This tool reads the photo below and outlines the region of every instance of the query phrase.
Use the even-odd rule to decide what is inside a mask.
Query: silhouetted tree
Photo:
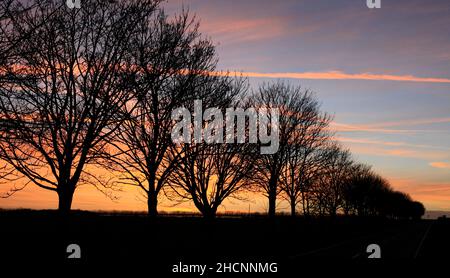
[[[425,213],[425,209],[421,203],[413,201],[410,196],[402,192],[394,191],[387,180],[373,172],[369,166],[359,164],[353,166],[350,179],[344,188],[344,193],[343,197],[347,212],[355,212],[360,216],[374,216],[394,218],[408,218],[419,219]]]
[[[249,187],[253,166],[253,162],[247,157],[252,157],[246,151],[247,144],[214,144],[210,145],[200,144],[196,144],[188,147],[184,152],[184,155],[175,172],[169,180],[175,192],[183,199],[192,200],[197,209],[200,211],[205,218],[214,218],[219,207],[227,197],[242,199],[238,194]]]
[[[70,210],[74,192],[79,184],[86,183],[99,187],[108,183],[87,169],[86,165],[94,165],[99,157],[103,157],[109,140],[125,118],[122,107],[129,103],[132,95],[129,86],[129,76],[135,69],[131,57],[132,52],[130,47],[142,21],[150,14],[154,13],[158,1],[112,1],[106,2],[98,0],[84,1],[81,9],[69,9],[63,1],[47,1],[33,1],[33,8],[13,15],[10,26],[2,25],[1,36],[8,36],[6,42],[2,42],[2,47],[11,50],[15,61],[2,69],[3,81],[0,85],[0,159],[6,163],[3,169],[4,182],[23,180],[25,186],[31,182],[42,188],[57,192],[59,199],[58,210],[65,212]],[[20,188],[14,188],[9,195]]]
[[[338,209],[342,208],[344,202],[343,199],[343,191],[346,184],[348,183],[353,162],[349,149],[344,149],[336,143],[333,143],[327,147],[323,166],[320,174],[316,180],[318,183],[315,187],[316,194],[317,194],[319,210],[323,211],[324,210],[328,212],[328,214],[333,216],[337,214]]]
[[[356,214],[358,206],[364,197],[364,189],[367,184],[372,176],[374,175],[372,171],[370,166],[363,164],[358,163],[354,163],[349,170],[349,179],[345,185],[342,192],[343,196],[343,210],[345,215]]]
[[[228,108],[239,107],[236,103],[242,97],[246,87],[245,80],[240,78],[234,79],[227,76],[217,78],[212,85],[202,100],[203,111],[208,108],[217,108],[223,116],[214,115],[210,118],[205,114],[202,118],[205,122],[199,123],[205,129],[204,134],[214,135],[223,140],[222,142],[208,142],[212,137],[203,142],[192,142],[177,144],[174,149],[180,158],[168,180],[174,197],[181,197],[181,201],[190,199],[205,218],[214,218],[219,207],[227,197],[239,198],[238,194],[249,187],[254,163],[253,159],[256,148],[247,142],[243,143],[226,143],[227,136],[236,137],[235,129],[232,136],[223,131],[226,124],[226,119],[223,115]]]
[[[203,99],[205,94],[214,93],[206,91],[214,87],[208,86],[221,78],[209,75],[215,70],[217,61],[215,49],[210,41],[202,38],[198,30],[198,23],[185,11],[180,15],[171,20],[161,11],[157,14],[152,16],[138,25],[138,35],[131,41],[134,47],[133,58],[137,69],[134,76],[135,106],[131,107],[125,107],[125,113],[131,115],[117,131],[114,144],[116,150],[114,156],[110,156],[109,160],[113,162],[113,169],[123,173],[120,183],[138,187],[142,190],[147,201],[149,215],[153,216],[157,215],[158,196],[166,182],[167,178],[177,163],[179,155],[171,151],[174,147],[171,137],[172,128],[174,124],[171,118],[172,111],[196,99]]]
[[[294,143],[294,139],[297,133],[300,135],[305,127],[301,125],[306,122],[308,117],[314,117],[314,115],[305,115],[312,110],[317,108],[317,104],[309,91],[304,91],[299,87],[294,87],[282,82],[278,82],[271,84],[263,84],[259,89],[252,97],[252,102],[254,106],[260,109],[275,108],[279,108],[279,118],[278,123],[279,127],[279,146],[278,151],[272,154],[262,154],[255,163],[256,167],[255,175],[256,188],[264,193],[268,199],[268,215],[271,217],[275,216],[277,198],[282,189],[280,185],[280,181],[283,169],[288,161],[290,151],[289,146],[290,142]],[[285,180],[286,188],[292,186],[295,181],[291,181]],[[296,193],[289,190],[292,194],[293,200],[297,198]]]
[[[423,204],[419,202],[415,201],[414,201],[409,204],[409,213],[410,217],[416,220],[420,219],[425,213],[425,208]]]
[[[306,91],[300,95],[295,106],[295,112],[290,116],[298,118],[295,129],[291,134],[285,150],[286,154],[286,160],[281,172],[281,189],[290,205],[291,215],[295,217],[297,204],[301,202],[303,206],[303,214],[309,214],[309,200],[308,195],[313,180],[318,175],[323,159],[323,152],[322,150],[330,136],[329,130],[327,129],[331,120],[330,116],[320,111],[320,105],[312,93]]]
[[[383,212],[390,208],[390,202],[387,197],[389,193],[392,191],[388,182],[380,176],[374,173],[367,167],[361,167],[360,169],[356,169],[351,178],[345,190],[345,195],[349,204],[352,204],[353,208],[359,216],[384,215],[388,212]]]

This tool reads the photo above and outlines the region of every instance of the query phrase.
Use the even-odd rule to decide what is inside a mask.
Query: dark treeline
[[[218,59],[213,43],[199,32],[198,21],[185,10],[175,16],[167,16],[158,0],[120,1],[85,0],[79,9],[69,9],[62,0],[24,1],[7,0],[0,3],[0,182],[12,187],[3,197],[8,197],[30,184],[55,192],[59,199],[59,211],[70,211],[75,190],[82,184],[91,184],[110,197],[116,188],[138,187],[147,201],[149,216],[158,215],[158,199],[165,197],[178,202],[191,202],[206,218],[213,218],[226,198],[242,199],[246,191],[267,196],[269,216],[275,216],[277,201],[289,202],[291,214],[301,213],[308,216],[338,215],[381,216],[395,218],[420,218],[424,213],[423,205],[412,200],[408,195],[393,190],[387,181],[365,165],[355,161],[348,150],[339,144],[330,128],[331,116],[323,112],[314,93],[281,81],[261,85],[257,90],[251,90],[246,79],[226,72],[217,72]],[[267,142],[228,144],[217,141],[180,143],[172,141],[172,131],[175,124],[172,113],[176,108],[185,107],[193,112],[195,100],[201,100],[202,109],[214,107],[224,115],[228,108],[261,110],[278,107],[279,119],[277,126],[279,130],[278,152],[262,155],[260,150]],[[217,138],[227,139],[211,122],[217,122],[216,114],[205,118],[202,127]],[[237,129],[233,139],[238,140],[252,132],[249,119],[241,133]],[[266,128],[274,133],[274,126],[267,122]],[[221,127],[226,126],[227,119],[223,118]],[[109,175],[97,174],[109,170]],[[233,124],[240,120],[232,117]]]

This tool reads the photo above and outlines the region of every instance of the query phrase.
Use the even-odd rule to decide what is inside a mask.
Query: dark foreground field
[[[261,216],[233,217],[221,217],[210,223],[198,217],[167,215],[150,221],[145,215],[105,214],[85,212],[75,212],[68,218],[62,218],[53,212],[47,211],[0,211],[0,233],[2,262],[10,261],[42,260],[46,262],[93,264],[104,262],[117,266],[124,265],[128,263],[137,264],[145,262],[146,268],[161,272],[172,272],[174,265],[206,264],[212,273],[217,270],[218,264],[224,262],[238,263],[245,262],[268,263],[277,262],[278,272],[303,266],[307,267],[310,261],[347,261],[367,263],[372,260],[367,258],[366,247],[374,243],[381,246],[381,260],[402,259],[422,259],[445,260],[450,258],[446,251],[450,249],[450,222],[445,220],[399,221],[376,219],[344,218],[328,219],[312,219],[281,217],[271,220]],[[81,259],[69,259],[66,247],[73,242],[81,247]]]

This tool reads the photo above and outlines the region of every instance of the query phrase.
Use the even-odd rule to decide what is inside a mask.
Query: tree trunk
[[[216,218],[216,209],[212,208],[207,208],[202,211],[202,212],[204,219],[211,220],[212,220]]]
[[[57,191],[59,200],[58,205],[58,211],[64,214],[69,213],[71,209],[72,202],[74,193],[74,188],[68,185],[64,185],[66,186],[61,186]]]
[[[156,177],[156,173],[152,172],[150,172],[150,176],[148,178],[148,189],[147,196],[148,216],[152,218],[153,218],[157,217],[158,213],[157,209],[158,201],[158,192],[156,184],[157,182]]]
[[[304,191],[301,192],[302,201],[302,205],[303,215],[306,215],[306,203]]]
[[[276,211],[276,195],[275,191],[271,190],[269,193],[268,197],[269,201],[268,214],[269,217],[275,217]]]
[[[310,207],[309,198],[306,198],[306,215],[309,216],[310,216]]]
[[[272,218],[273,217],[275,217],[276,213],[276,208],[277,188],[277,178],[276,176],[275,178],[273,173],[270,179],[269,178],[268,191],[268,216]]]
[[[291,216],[294,217],[296,216],[296,201],[294,197],[291,197],[290,203],[291,211]]]
[[[158,202],[157,193],[155,192],[149,192],[148,195],[147,203],[148,207],[148,213],[149,217],[156,217],[158,214],[157,206]]]

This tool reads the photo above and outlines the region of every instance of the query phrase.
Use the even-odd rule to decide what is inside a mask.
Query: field
[[[94,264],[101,262],[114,264],[137,263],[145,262],[153,271],[164,272],[171,272],[174,266],[203,264],[214,267],[223,262],[240,263],[277,263],[280,272],[317,260],[367,263],[369,255],[366,251],[367,246],[374,243],[380,246],[382,260],[401,259],[444,259],[446,251],[450,246],[450,222],[445,220],[398,221],[372,218],[368,219],[339,217],[318,219],[292,218],[285,216],[269,219],[263,216],[222,216],[213,221],[206,221],[200,217],[181,215],[165,215],[153,220],[141,214],[111,214],[75,211],[70,217],[62,217],[51,211],[20,211],[0,211],[0,220],[1,256],[9,260],[40,260],[51,262]],[[68,259],[67,246],[73,243],[78,244],[81,249],[81,259]]]

